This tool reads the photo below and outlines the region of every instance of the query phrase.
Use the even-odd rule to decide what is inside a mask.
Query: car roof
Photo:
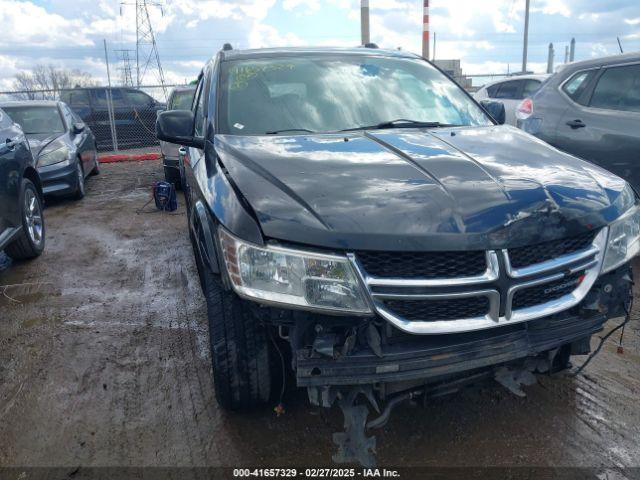
[[[193,91],[196,89],[196,85],[188,85],[184,86],[177,86],[172,89],[171,93],[178,92]]]
[[[22,101],[16,101],[0,102],[0,108],[14,107],[33,106],[42,107],[49,106],[57,106],[61,102],[54,100],[24,100]]]
[[[366,56],[384,56],[402,58],[421,58],[417,55],[406,51],[374,48],[358,47],[353,48],[343,47],[288,47],[284,48],[269,48],[238,50],[222,50],[222,60],[253,59],[259,58],[278,57],[290,55],[323,54],[332,54]]]
[[[596,58],[575,62],[568,64],[561,70],[564,74],[565,71],[574,71],[594,67],[607,66],[635,62],[640,62],[640,52],[633,52],[624,54]]]
[[[491,86],[509,81],[520,80],[526,80],[530,79],[543,81],[550,77],[553,74],[523,74],[521,75],[513,75],[506,77],[500,78],[502,79],[492,81],[483,85],[481,88],[486,88]]]

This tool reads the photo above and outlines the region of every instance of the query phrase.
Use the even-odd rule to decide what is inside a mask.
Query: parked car
[[[64,102],[52,101],[3,102],[0,106],[15,122],[20,124],[28,140],[36,162],[45,195],[59,195],[72,196],[78,200],[85,196],[85,178],[91,174],[99,174],[99,162],[96,149],[96,140],[91,130]]]
[[[334,437],[341,448],[335,459],[371,464],[371,442],[363,437],[367,414],[366,400],[376,408],[386,401],[386,413],[366,424],[370,427],[384,425],[390,409],[403,400],[453,391],[465,384],[489,376],[514,389],[534,372],[567,369],[571,355],[589,354],[591,337],[607,320],[624,314],[631,299],[630,260],[639,252],[640,202],[626,181],[598,167],[557,150],[511,126],[497,124],[466,92],[425,60],[407,52],[375,49],[268,49],[237,51],[226,48],[207,63],[199,77],[192,109],[161,112],[156,126],[159,139],[188,147],[183,159],[190,234],[207,305],[215,390],[218,403],[228,409],[246,409],[281,397],[290,364],[297,387],[306,388],[311,403],[327,407],[337,403],[343,410],[347,432]]]
[[[15,260],[28,259],[39,256],[43,251],[45,244],[45,225],[43,211],[42,186],[28,142],[19,125],[13,122],[11,118],[4,111],[0,110],[0,187],[0,251],[4,250],[7,255]]]
[[[132,88],[119,87],[110,89],[113,107],[113,113],[117,139],[119,148],[125,147],[144,146],[158,144],[155,135],[155,123],[158,112],[165,109],[166,105],[142,91]],[[113,146],[108,103],[108,89],[103,87],[67,89],[61,93],[60,99],[71,107],[94,132],[99,150],[111,150]]]
[[[173,184],[178,188],[181,186],[181,180],[179,166],[179,146],[168,142],[160,141],[160,145],[163,159],[164,172],[166,181]],[[195,85],[180,87],[175,87],[170,94],[167,104],[167,110],[190,110],[192,105],[195,89]]]
[[[523,99],[529,97],[539,89],[542,84],[550,75],[544,74],[528,74],[515,77],[510,77],[489,83],[478,90],[473,96],[477,101],[490,100],[497,101],[505,105],[506,123],[516,126],[516,118],[515,114],[518,107]]]
[[[628,180],[636,189],[640,188],[640,53],[634,53],[571,63],[561,70],[530,98],[524,100],[518,110],[518,127],[562,150],[590,161]]]

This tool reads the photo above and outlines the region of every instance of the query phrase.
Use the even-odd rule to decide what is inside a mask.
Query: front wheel
[[[18,238],[6,247],[5,251],[8,256],[15,260],[21,260],[34,258],[38,256],[43,252],[45,244],[45,227],[42,204],[41,198],[34,184],[29,179],[24,179],[22,183],[22,192],[20,198],[20,202],[22,217],[22,230]]]
[[[204,265],[204,290],[207,306],[215,394],[218,404],[227,410],[247,410],[268,402],[271,398],[273,378],[273,362],[267,328],[251,310],[250,305],[222,286],[219,278],[213,275],[208,268]]]
[[[84,198],[85,194],[85,185],[84,172],[80,160],[78,160],[76,168],[76,172],[77,182],[76,190],[73,197],[77,200]]]

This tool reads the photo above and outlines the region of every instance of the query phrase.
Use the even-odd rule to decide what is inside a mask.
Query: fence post
[[[112,136],[113,151],[118,151],[117,131],[116,130],[114,111],[113,106],[111,88],[110,74],[108,54],[107,49],[106,39],[103,39],[104,45],[106,66],[107,70],[108,83],[108,87],[106,91],[107,106],[109,118],[110,128]]]

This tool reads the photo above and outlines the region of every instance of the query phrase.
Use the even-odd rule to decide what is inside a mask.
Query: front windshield
[[[57,106],[16,106],[14,107],[5,107],[4,109],[14,122],[21,126],[25,134],[39,134],[62,133],[65,131],[64,125]]]
[[[455,84],[436,69],[421,59],[365,56],[361,55],[314,55],[226,61],[222,63],[219,125],[221,132],[241,135],[293,130],[308,130],[314,132],[328,132],[373,125],[398,119],[469,126],[492,125],[490,121],[480,108]]]

